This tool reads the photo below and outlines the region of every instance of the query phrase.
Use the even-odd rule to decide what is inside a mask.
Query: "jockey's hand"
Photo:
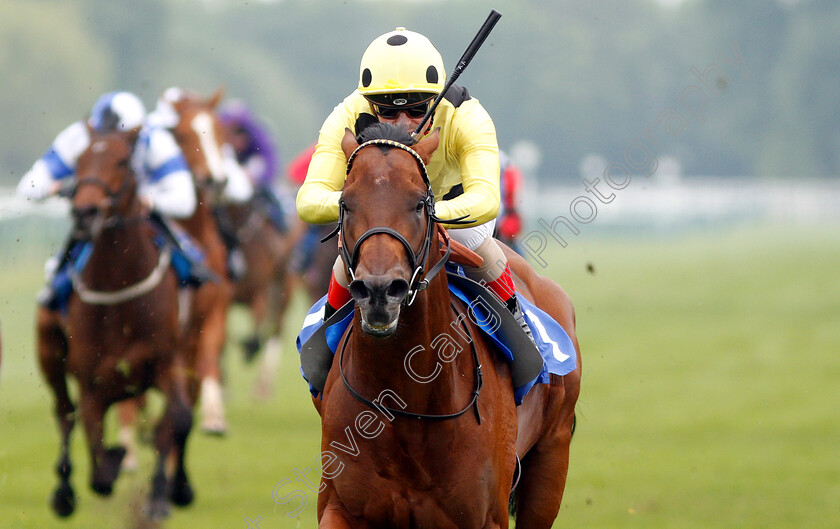
[[[506,213],[499,223],[499,232],[501,236],[511,239],[518,235],[522,229],[522,221],[517,211],[513,210]]]
[[[52,183],[49,190],[48,196],[58,196],[68,198],[72,198],[75,190],[75,181],[71,180],[69,182],[64,180],[60,180]]]

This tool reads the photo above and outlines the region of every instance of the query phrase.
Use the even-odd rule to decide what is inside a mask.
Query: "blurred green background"
[[[538,178],[551,181],[575,178],[581,158],[593,151],[610,160],[624,158],[624,151],[669,107],[684,113],[689,125],[675,138],[660,131],[662,153],[678,157],[687,174],[717,175],[836,176],[840,167],[840,99],[835,96],[840,82],[840,6],[835,0],[719,0],[473,1],[177,0],[0,0],[0,183],[12,184],[40,156],[60,129],[85,114],[100,94],[117,88],[137,92],[150,108],[164,88],[177,84],[207,92],[224,85],[230,97],[242,98],[273,123],[284,152],[291,156],[316,139],[319,126],[332,108],[357,86],[360,56],[371,39],[399,25],[426,34],[440,51],[450,71],[491,8],[499,10],[504,16],[460,81],[481,100],[496,122],[503,147],[523,139],[535,142],[543,154]],[[689,85],[700,85],[708,94],[702,124],[683,109],[678,98]],[[720,68],[709,76],[712,88],[703,88],[691,68],[703,72],[712,64]],[[743,57],[744,72],[720,59],[721,55],[736,60],[733,41]]]
[[[565,287],[576,304],[584,374],[568,484],[556,527],[723,528],[834,528],[840,513],[840,416],[835,409],[840,397],[840,217],[838,213],[840,161],[840,3],[826,0],[636,0],[556,1],[384,1],[73,0],[0,0],[0,188],[13,186],[63,127],[85,115],[101,92],[118,89],[135,91],[150,109],[162,90],[174,84],[208,93],[222,85],[230,98],[243,99],[271,124],[286,161],[316,139],[319,126],[332,107],[356,86],[360,55],[373,37],[401,25],[430,36],[450,69],[492,7],[504,16],[460,81],[479,99],[495,120],[502,146],[518,154],[526,173],[526,233],[545,237],[542,272]],[[48,509],[59,445],[50,396],[38,372],[33,351],[34,295],[43,282],[42,264],[65,236],[67,219],[61,207],[31,208],[0,191],[0,330],[4,346],[0,377],[0,529],[85,528],[143,528],[137,514],[147,491],[152,455],[145,447],[139,473],[121,476],[113,499],[98,499],[87,489],[88,460],[81,427],[73,433],[74,482],[80,506],[72,519],[59,522]],[[191,436],[188,462],[197,493],[196,503],[163,524],[165,528],[249,528],[247,518],[263,529],[315,526],[315,495],[296,480],[295,469],[313,468],[320,444],[320,425],[301,377],[293,341],[307,304],[300,296],[288,319],[277,393],[263,403],[251,395],[258,368],[243,363],[236,341],[245,333],[249,315],[233,309],[225,365],[231,434],[225,439]],[[629,186],[607,205],[586,194],[581,177],[599,176],[607,162],[627,162],[627,151],[636,144],[648,150]],[[579,234],[558,230],[569,244],[564,249],[540,223],[571,215],[570,204],[577,195],[590,197],[599,208],[596,221],[576,224]],[[299,518],[285,516],[300,503],[275,504],[271,490],[286,478],[309,499]],[[707,98],[699,115],[686,107],[688,87],[700,86]],[[686,122],[678,134],[662,128],[677,114]],[[646,179],[647,165],[655,157],[658,169]],[[709,87],[694,74],[709,69]]]
[[[553,253],[549,274],[563,285],[575,301],[583,362],[583,381],[566,493],[556,527],[663,528],[835,528],[840,490],[840,464],[838,460],[840,344],[840,229],[795,230],[767,224],[670,238],[595,238]],[[247,529],[245,518],[261,517],[260,529],[315,527],[315,495],[296,479],[295,470],[312,474],[320,446],[320,425],[302,381],[292,339],[302,320],[304,305],[299,299],[296,313],[288,319],[286,346],[275,396],[263,403],[251,397],[257,368],[245,365],[234,343],[226,351],[227,402],[231,431],[227,439],[210,438],[195,430],[189,441],[188,464],[198,496],[194,506],[174,512],[162,528]],[[41,285],[40,260],[29,260],[3,268],[0,310],[4,348],[0,394],[0,528],[132,529],[145,527],[136,520],[153,464],[151,447],[143,447],[140,472],[120,476],[112,499],[99,499],[87,487],[89,464],[81,427],[75,429],[73,441],[74,483],[79,500],[78,512],[68,521],[57,521],[46,502],[56,483],[53,469],[58,453],[58,436],[50,410],[52,403],[35,365],[32,341],[33,294]],[[298,518],[286,516],[302,505],[297,499],[281,506],[273,500],[299,489],[309,500]],[[231,341],[243,336],[247,315],[238,310],[231,313]],[[281,494],[271,494],[280,482]]]

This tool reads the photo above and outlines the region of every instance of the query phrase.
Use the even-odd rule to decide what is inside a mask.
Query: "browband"
[[[349,175],[353,163],[359,151],[364,148],[371,145],[386,145],[392,147],[398,148],[412,155],[417,163],[422,177],[427,187],[431,189],[430,181],[425,164],[419,154],[410,147],[397,141],[386,139],[372,139],[361,144],[356,148],[348,159],[346,167],[346,175]]]

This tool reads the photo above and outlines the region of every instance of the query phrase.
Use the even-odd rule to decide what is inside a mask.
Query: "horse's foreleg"
[[[157,377],[156,386],[163,392],[167,399],[167,407],[155,431],[155,445],[158,456],[155,473],[152,480],[149,508],[149,516],[154,520],[160,520],[169,515],[169,501],[180,506],[190,505],[195,497],[185,469],[185,453],[187,439],[192,427],[192,414],[184,371],[180,357],[176,357],[173,365],[166,369]],[[166,462],[171,453],[175,458],[174,474],[170,482],[166,475]]]
[[[60,480],[51,500],[51,506],[58,516],[65,517],[73,513],[76,505],[75,495],[69,480],[72,468],[69,455],[69,438],[75,423],[75,408],[68,393],[65,368],[67,352],[67,343],[58,323],[58,315],[39,306],[37,318],[37,351],[39,366],[53,394],[55,401],[55,413],[61,437],[59,459],[55,469]]]
[[[266,325],[266,317],[268,310],[268,296],[267,289],[261,288],[256,290],[251,298],[249,306],[252,320],[252,332],[251,336],[243,340],[242,344],[244,349],[245,361],[252,362],[260,350],[267,335],[265,327]]]
[[[289,289],[291,283],[288,276],[284,275],[270,286],[268,298],[268,310],[265,321],[265,326],[269,329],[262,335],[270,337],[266,343],[257,383],[255,387],[255,396],[260,399],[266,399],[271,395],[280,366],[283,348],[281,337],[283,322],[290,300]]]
[[[318,529],[357,529],[363,527],[357,523],[354,523],[353,519],[340,502],[336,499],[330,497],[328,490],[319,494],[318,503]],[[328,496],[330,499],[325,500]]]
[[[201,382],[201,398],[202,428],[205,433],[220,435],[224,435],[227,431],[222,392],[221,379],[221,355],[225,344],[227,311],[230,299],[229,290],[229,284],[227,290],[222,286],[223,295],[216,298],[216,302],[202,324],[202,331],[198,343],[197,373]]]
[[[137,458],[137,435],[139,410],[144,404],[144,396],[139,396],[116,404],[118,421],[119,425],[118,436],[120,443],[126,448],[126,455],[122,463],[122,470],[131,472],[136,470],[138,465]]]
[[[122,460],[125,455],[125,449],[121,447],[103,448],[103,419],[108,406],[100,400],[90,388],[82,387],[80,393],[80,409],[81,417],[85,430],[91,457],[91,480],[90,485],[93,491],[100,495],[109,496],[112,492],[114,482],[118,476]]]
[[[569,375],[569,383],[562,377],[552,376],[552,383],[545,412],[551,414],[553,410],[557,410],[552,423],[522,461],[522,475],[515,494],[516,500],[516,526],[547,529],[551,527],[559,511],[565,487],[569,462],[569,451],[574,425],[574,406],[577,399],[579,372],[576,371]]]

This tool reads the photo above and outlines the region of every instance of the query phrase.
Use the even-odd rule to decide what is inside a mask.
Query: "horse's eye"
[[[425,206],[425,203],[422,199],[417,205],[415,209],[415,210],[417,213],[421,213],[423,210]]]

